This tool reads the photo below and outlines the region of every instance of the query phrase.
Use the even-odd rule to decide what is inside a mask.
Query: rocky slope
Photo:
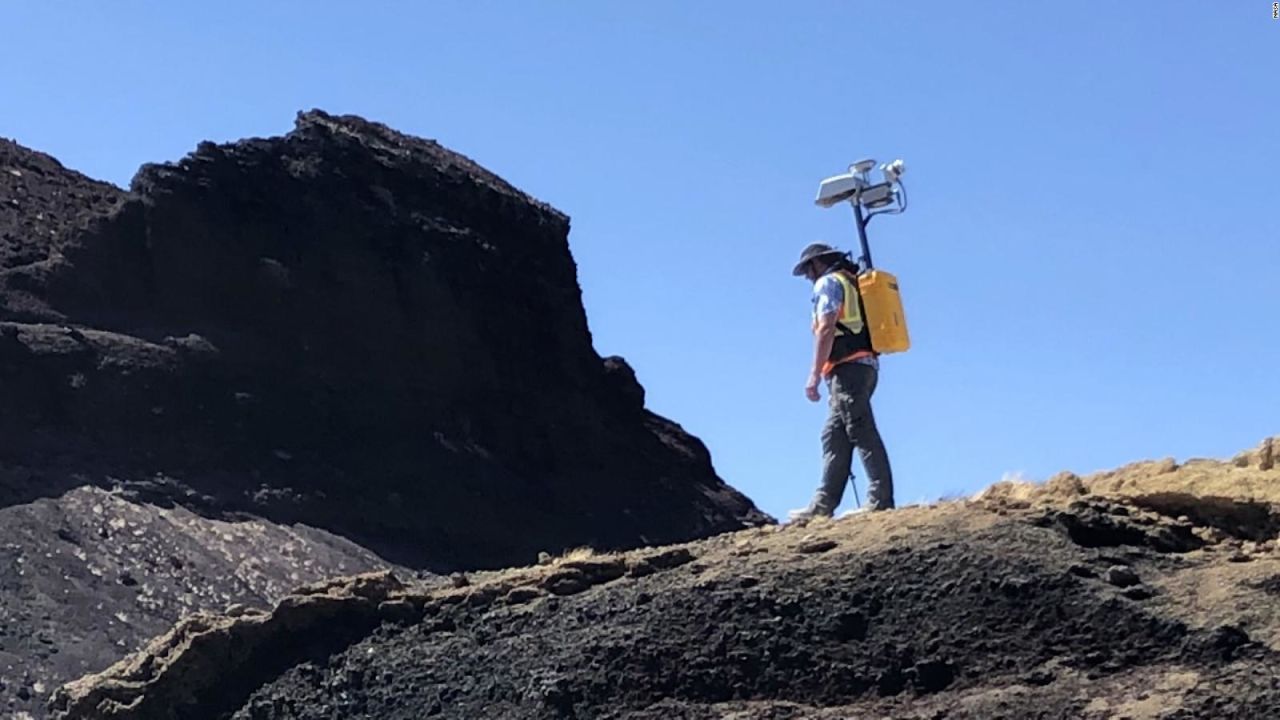
[[[599,357],[592,346],[567,239],[569,220],[462,156],[374,123],[315,111],[301,114],[287,136],[204,145],[177,163],[143,166],[126,191],[85,177],[11,141],[0,141],[0,711],[41,716],[48,691],[72,677],[101,669],[192,610],[275,603],[297,585],[336,575],[392,568],[401,575],[514,565],[577,545],[621,548],[686,540],[769,521],[715,475],[705,446],[674,423],[645,410],[643,389],[623,359]]]
[[[618,554],[574,554],[531,567],[459,577],[446,587],[401,582],[389,573],[366,575],[307,588],[268,611],[191,618],[108,672],[71,683],[53,701],[59,718],[135,720],[166,718],[261,720],[340,718],[615,718],[620,719],[945,718],[1280,718],[1280,508],[1273,501],[1280,478],[1265,445],[1233,462],[1146,463],[1091,477],[1061,476],[1043,485],[1001,485],[971,500],[788,527],[745,530],[697,542]]]
[[[105,668],[151,637],[167,630],[178,618],[199,610],[220,609],[235,605],[270,606],[301,584],[337,575],[387,568],[388,564],[363,547],[324,531],[302,525],[288,526],[255,518],[230,521],[204,517],[178,505],[167,508],[131,501],[121,493],[84,486],[59,496],[0,510],[0,718],[23,711],[40,717],[49,692],[68,679]]]

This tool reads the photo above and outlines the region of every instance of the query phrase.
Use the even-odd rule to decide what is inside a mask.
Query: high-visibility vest
[[[829,376],[836,366],[854,360],[875,355],[865,317],[865,310],[860,295],[856,279],[846,271],[837,271],[831,275],[840,283],[843,293],[843,300],[837,319],[837,324],[831,354],[821,370],[824,376]],[[817,331],[819,317],[815,306],[812,321],[813,331]]]

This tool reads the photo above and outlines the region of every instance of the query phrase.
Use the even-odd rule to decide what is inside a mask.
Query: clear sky
[[[72,168],[124,185],[141,162],[178,159],[201,141],[286,133],[300,108],[360,114],[462,151],[573,218],[571,241],[597,350],[628,357],[648,391],[650,406],[705,439],[721,475],[777,516],[808,501],[820,468],[818,436],[826,406],[807,403],[802,392],[810,356],[808,287],[788,271],[807,242],[855,243],[848,209],[820,210],[811,203],[819,181],[861,157],[906,158],[910,210],[870,225],[877,264],[900,277],[914,344],[910,353],[886,358],[874,406],[896,470],[899,503],[976,490],[1012,471],[1040,480],[1063,468],[1085,473],[1148,457],[1226,456],[1280,431],[1280,27],[1267,0],[1125,2],[611,2],[112,2],[3,2],[0,134],[55,155]]]

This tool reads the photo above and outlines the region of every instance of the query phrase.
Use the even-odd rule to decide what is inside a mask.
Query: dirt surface
[[[1175,515],[1116,493],[1058,496],[1042,487],[1042,503],[987,497],[796,526],[747,530],[679,546],[600,555],[583,552],[528,568],[458,577],[447,587],[423,587],[378,575],[338,582],[285,601],[274,613],[250,618],[207,618],[156,640],[150,653],[68,687],[54,700],[60,718],[232,718],[236,719],[397,718],[864,718],[1280,718],[1280,651],[1277,647],[1280,556],[1275,536],[1276,505],[1243,503],[1200,516]],[[1256,466],[1200,463],[1197,470],[1260,482],[1272,472]],[[323,648],[309,627],[318,615],[346,632]],[[193,671],[217,656],[231,682]],[[231,637],[254,650],[234,657],[219,653]]]

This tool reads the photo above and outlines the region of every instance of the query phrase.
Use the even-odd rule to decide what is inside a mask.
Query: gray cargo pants
[[[836,367],[828,382],[830,413],[822,434],[824,465],[822,482],[806,512],[816,516],[832,516],[841,501],[851,472],[853,451],[857,449],[868,478],[867,510],[886,510],[894,507],[893,481],[889,460],[875,421],[870,402],[878,381],[878,370],[873,366],[849,361]]]

